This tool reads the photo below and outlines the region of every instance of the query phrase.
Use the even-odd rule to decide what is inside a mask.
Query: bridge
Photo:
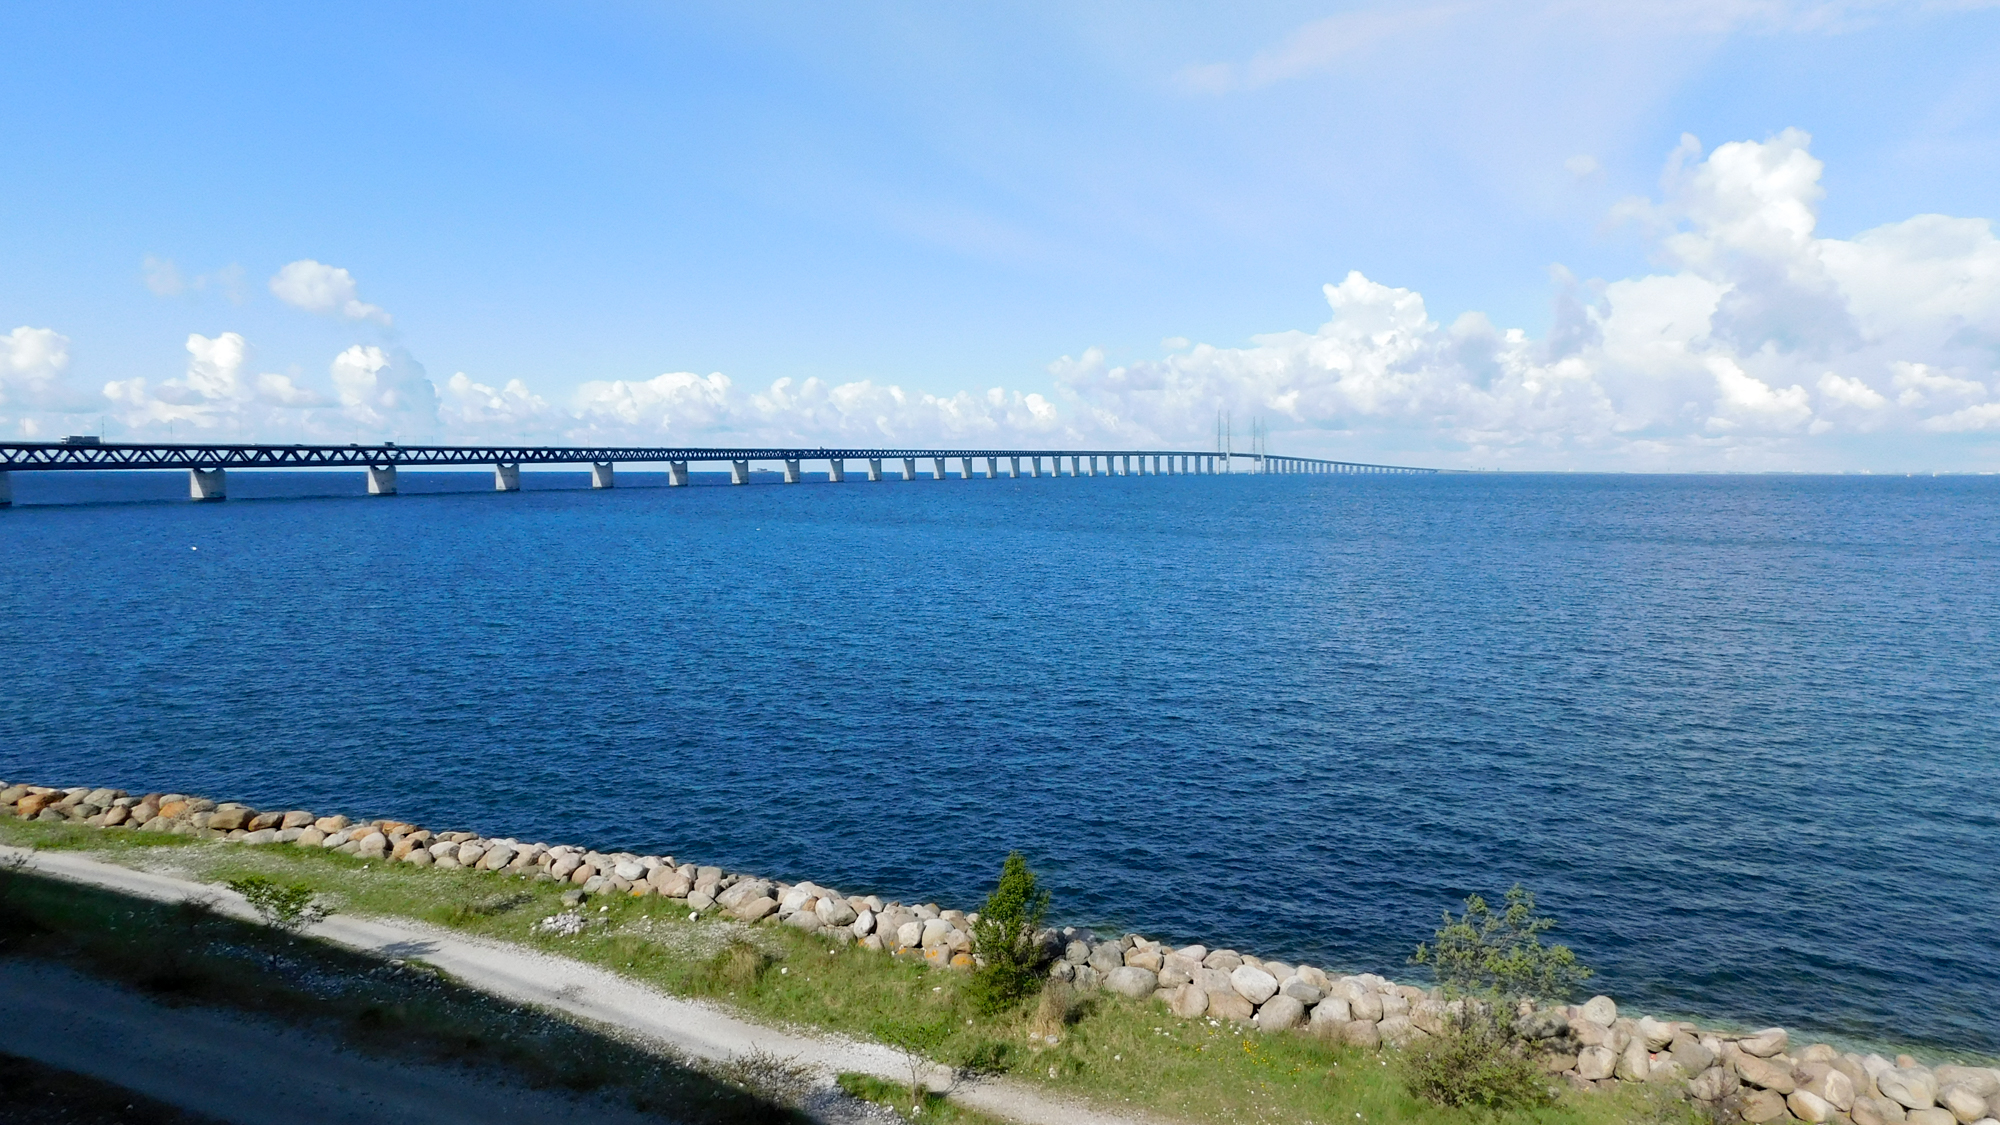
[[[885,480],[885,463],[903,480],[919,479],[919,463],[928,462],[931,480],[951,479],[948,462],[958,461],[958,478],[1136,476],[1231,473],[1241,461],[1250,472],[1296,474],[1430,474],[1436,469],[1257,454],[1176,450],[1094,450],[644,447],[633,446],[405,445],[392,442],[336,444],[105,443],[95,437],[71,437],[59,442],[0,443],[0,507],[12,503],[11,472],[138,470],[187,470],[192,500],[224,499],[227,469],[365,468],[369,495],[394,495],[399,466],[494,466],[496,491],[518,491],[522,465],[590,465],[593,488],[613,488],[615,464],[665,464],[671,486],[687,486],[691,464],[728,463],[733,484],[749,484],[753,462],[781,463],[785,483],[800,483],[805,462],[826,462],[830,482],[846,481],[848,462],[865,462],[868,481]]]

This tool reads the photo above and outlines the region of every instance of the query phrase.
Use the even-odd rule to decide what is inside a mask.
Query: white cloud
[[[404,428],[417,430],[430,429],[437,422],[439,399],[435,385],[427,378],[421,365],[403,351],[387,352],[380,347],[355,345],[340,353],[330,365],[330,373],[343,414],[362,425],[404,432]]]
[[[486,432],[498,434],[552,429],[560,426],[560,419],[545,400],[535,394],[518,378],[497,389],[474,381],[463,372],[457,372],[446,383],[442,413],[448,425],[460,432]]]
[[[158,296],[177,296],[186,290],[186,284],[177,266],[173,261],[146,254],[143,260],[144,281],[148,289]]]
[[[382,307],[361,302],[354,277],[345,269],[328,266],[309,258],[289,263],[270,279],[269,286],[274,295],[286,303],[310,312],[336,315],[351,320],[367,320],[387,326],[393,322],[390,316]]]
[[[1881,410],[1887,403],[1887,398],[1859,379],[1842,377],[1832,372],[1825,372],[1820,378],[1817,385],[1823,397],[1831,403],[1842,404],[1869,411]]]
[[[1668,158],[1660,198],[1625,202],[1616,212],[1649,233],[1662,267],[1641,277],[1579,281],[1558,267],[1553,327],[1540,339],[1471,311],[1442,322],[1415,289],[1390,286],[1354,272],[1323,288],[1329,316],[1317,329],[1268,333],[1233,348],[1168,337],[1162,358],[1118,365],[1094,347],[1051,363],[1052,395],[1002,387],[940,395],[871,380],[780,379],[756,389],[720,373],[669,372],[644,379],[590,380],[555,402],[516,379],[492,386],[459,372],[437,388],[408,354],[366,344],[347,348],[330,364],[330,396],[283,375],[255,375],[241,336],[189,337],[187,371],[153,389],[141,378],[108,385],[104,393],[137,425],[180,419],[256,432],[282,426],[311,434],[410,433],[667,444],[907,445],[956,444],[1052,448],[1088,444],[1208,448],[1218,412],[1267,423],[1277,447],[1306,454],[1487,466],[1661,468],[1825,467],[1822,434],[1866,434],[1899,459],[1928,445],[1990,457],[1958,434],[2000,431],[1996,356],[2000,356],[2000,245],[1987,220],[1922,215],[1837,240],[1817,230],[1822,168],[1805,134],[1789,130],[1766,140],[1727,143],[1708,153],[1690,136]],[[0,341],[0,376],[11,395],[27,370],[46,383],[67,364],[67,341],[47,330],[22,328]],[[324,270],[320,308],[356,299],[344,272]]]
[[[1579,180],[1591,178],[1601,171],[1600,162],[1594,157],[1586,154],[1572,155],[1564,161],[1564,168],[1573,177]]]
[[[75,402],[77,395],[63,380],[70,366],[69,338],[51,329],[21,326],[0,337],[0,404],[28,410],[55,410],[92,409],[88,404]]]

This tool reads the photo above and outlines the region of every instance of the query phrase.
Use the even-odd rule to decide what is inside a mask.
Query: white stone
[[[1740,1050],[1747,1054],[1762,1058],[1770,1058],[1782,1052],[1788,1044],[1788,1034],[1783,1028],[1769,1028],[1739,1040],[1736,1044]]]
[[[1607,1027],[1617,1020],[1617,1007],[1614,1001],[1607,996],[1598,995],[1584,1004],[1582,1014],[1583,1018]]]
[[[1272,997],[1278,990],[1279,982],[1273,975],[1246,963],[1238,966],[1230,975],[1231,984],[1237,993],[1255,1005],[1260,1005]]]
[[[1585,1046],[1579,1053],[1578,1070],[1579,1076],[1592,1081],[1608,1079],[1613,1076],[1618,1056],[1606,1046]]]
[[[1937,1090],[1935,1078],[1930,1071],[1920,1068],[1909,1069],[1898,1067],[1876,1076],[1877,1085],[1883,1095],[1910,1109],[1923,1109],[1935,1105]]]
[[[1157,975],[1149,970],[1127,965],[1112,970],[1104,977],[1104,988],[1133,999],[1143,999],[1152,996],[1157,986]]]

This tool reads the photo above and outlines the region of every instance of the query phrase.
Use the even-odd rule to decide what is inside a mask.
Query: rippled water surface
[[[527,492],[492,494],[488,476],[404,473],[403,496],[365,499],[358,475],[231,475],[228,503],[187,504],[182,475],[16,475],[16,508],[0,513],[1,777],[191,791],[676,855],[861,891],[975,904],[1008,848],[1023,849],[1051,883],[1064,919],[1412,977],[1406,954],[1460,895],[1528,883],[1611,993],[1636,1008],[2000,1052],[2000,479],[1480,477],[1086,479],[686,488],[634,474],[597,493],[577,474],[526,475]]]

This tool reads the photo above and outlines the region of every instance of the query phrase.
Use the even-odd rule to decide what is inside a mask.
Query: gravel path
[[[828,1079],[840,1072],[863,1073],[908,1082],[908,1070],[899,1054],[884,1046],[833,1035],[777,1029],[754,1023],[711,1005],[666,995],[597,967],[511,945],[481,940],[409,921],[336,915],[309,931],[322,940],[391,958],[419,958],[449,973],[456,981],[487,993],[633,1033],[693,1058],[725,1061],[763,1054],[813,1069]],[[238,897],[222,888],[168,875],[140,871],[69,852],[32,852],[34,871],[158,901],[178,901],[197,894],[215,898],[218,909],[249,920],[255,916]],[[1050,1096],[1021,1083],[1002,1079],[961,1084],[951,1094],[959,1104],[1026,1125],[1142,1125],[1146,1118],[1112,1115]],[[945,1090],[950,1075],[940,1067],[931,1077],[932,1088]],[[148,1093],[154,1092],[120,1076],[85,1071]],[[468,1123],[525,1120],[483,1114],[464,1118]],[[0,855],[21,851],[0,846]]]

